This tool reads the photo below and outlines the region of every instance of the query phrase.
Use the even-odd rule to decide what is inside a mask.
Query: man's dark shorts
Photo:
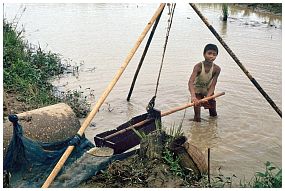
[[[212,99],[207,102],[201,104],[202,107],[203,105],[204,109],[215,109],[216,107],[216,103],[215,99]],[[207,97],[204,95],[199,93],[198,95],[197,93],[195,94],[197,99],[200,99],[198,100],[205,98],[203,97]]]

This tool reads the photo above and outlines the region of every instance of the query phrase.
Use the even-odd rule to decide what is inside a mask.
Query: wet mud
[[[152,160],[143,160],[137,155],[134,156],[122,161],[118,161],[114,162],[109,166],[107,170],[93,177],[89,180],[84,183],[82,183],[80,187],[89,188],[118,188],[122,187],[126,188],[130,187],[137,188],[143,187],[154,188],[167,188],[187,187],[188,184],[182,177],[174,175],[171,171],[169,165],[165,164],[163,160],[156,159]]]

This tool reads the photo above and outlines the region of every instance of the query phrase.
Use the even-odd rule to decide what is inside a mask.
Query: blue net
[[[10,115],[9,119],[13,124],[13,135],[8,148],[7,153],[5,157],[3,166],[3,170],[10,173],[9,184],[10,187],[41,187],[44,182],[66,149],[70,145],[75,145],[75,148],[65,164],[65,166],[69,166],[76,160],[82,156],[84,152],[94,147],[94,145],[87,139],[83,136],[76,135],[66,140],[57,142],[49,143],[44,143],[32,140],[28,138],[23,135],[23,131],[21,126],[18,122],[18,117],[15,115]]]
[[[102,170],[106,169],[110,163],[116,160],[122,160],[139,152],[138,149],[127,152],[115,154],[111,156],[101,157],[90,154],[87,151],[95,146],[87,139],[78,135],[74,136],[62,141],[50,143],[46,143],[35,141],[24,136],[22,128],[18,121],[18,117],[15,115],[10,115],[9,119],[13,124],[13,135],[8,148],[4,161],[4,187],[23,188],[36,188],[41,187],[51,172],[58,161],[69,145],[74,145],[75,147],[72,153],[57,176],[51,184],[50,187],[78,187],[83,182],[95,175]],[[152,125],[151,129],[155,127],[155,119],[161,119],[160,111],[152,111],[134,118],[119,127],[125,127],[125,124],[131,125],[147,118],[152,120],[143,126],[143,129]],[[116,142],[116,146],[119,148],[124,147],[124,151],[140,143],[133,144],[130,140],[134,137],[130,136],[124,143]],[[126,134],[120,135],[117,136],[126,136]],[[132,131],[127,133],[133,133]]]

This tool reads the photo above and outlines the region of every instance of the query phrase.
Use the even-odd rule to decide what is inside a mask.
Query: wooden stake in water
[[[210,186],[210,148],[208,148],[208,180]]]

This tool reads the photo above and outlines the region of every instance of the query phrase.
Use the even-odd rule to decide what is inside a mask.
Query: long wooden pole
[[[104,140],[108,139],[117,135],[123,133],[127,131],[135,128],[145,124],[150,121],[151,121],[151,119],[147,119],[145,120],[144,120],[128,127],[117,132],[112,134],[105,137],[104,136]],[[190,107],[194,106],[194,103],[187,103],[187,104],[174,108],[162,113],[161,116],[162,117],[169,115],[173,113],[187,108]],[[198,101],[200,102],[197,103],[200,103],[213,99],[217,97],[219,97],[225,94],[225,92],[223,92],[207,97],[206,97]]]
[[[187,108],[190,107],[194,106],[194,103],[188,103],[182,106],[177,107],[170,110],[162,113],[161,116],[163,117],[165,116],[173,113]],[[219,97],[226,94],[224,93],[226,92],[220,92],[222,93],[218,93],[214,95],[207,97],[204,98],[198,101],[200,102],[197,103],[202,103],[206,101],[208,101],[217,97]]]
[[[198,15],[205,24],[213,34],[226,50],[233,59],[238,65],[245,74],[264,97],[268,102],[281,118],[282,118],[282,112],[277,106],[274,102],[262,88],[259,84],[252,76],[249,72],[242,64],[240,61],[233,52],[224,41],[221,37],[216,31],[213,27],[212,24],[211,26],[207,20],[198,9],[195,4],[191,3],[190,4],[190,5]]]
[[[96,103],[96,104],[85,120],[77,133],[81,136],[82,136],[85,130],[89,125],[101,106],[104,102],[107,97],[124,71],[130,61],[134,55],[138,48],[141,43],[150,29],[156,19],[160,14],[164,8],[166,3],[162,3],[156,11],[155,13],[139,37],[136,43],[127,56],[124,62],[114,77],[101,96]],[[42,188],[47,188],[52,182],[59,172],[73,150],[75,146],[69,146],[64,153],[45,182],[42,186]]]
[[[154,24],[151,32],[147,42],[143,53],[141,57],[140,61],[138,65],[135,73],[133,79],[129,92],[127,97],[127,101],[130,101],[130,97],[131,97],[136,80],[142,65],[145,57],[149,48],[150,45],[156,29],[160,19],[162,12],[161,12],[159,16],[157,18]]]

